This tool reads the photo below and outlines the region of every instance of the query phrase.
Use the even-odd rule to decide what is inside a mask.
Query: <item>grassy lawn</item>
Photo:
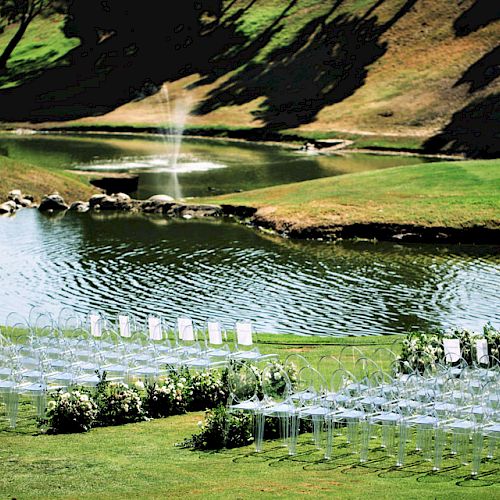
[[[498,228],[500,219],[500,160],[479,161],[441,162],[390,168],[384,170],[349,174],[221,196],[210,200],[220,203],[239,204],[258,207],[262,215],[271,220],[288,222],[297,227],[309,225],[366,223],[371,222],[457,227],[480,225]]]
[[[29,26],[21,41],[14,51],[7,65],[7,73],[0,76],[0,90],[20,85],[30,79],[39,75],[45,70],[55,65],[62,64],[60,60],[67,52],[79,45],[79,40],[75,38],[71,39],[66,38],[61,29],[64,21],[63,17],[55,15],[48,18],[38,17]],[[0,51],[2,51],[14,34],[18,25],[11,25],[5,29],[4,33],[0,34]]]
[[[469,475],[469,467],[461,465],[451,455],[445,458],[445,468],[437,473],[431,472],[431,464],[412,451],[410,443],[407,464],[401,468],[394,467],[394,459],[385,456],[376,439],[370,445],[369,461],[361,466],[356,456],[349,453],[344,436],[337,439],[331,461],[325,461],[320,450],[313,448],[310,435],[300,435],[297,455],[289,457],[279,441],[265,441],[263,454],[255,454],[252,446],[217,452],[197,452],[175,446],[195,431],[203,413],[194,413],[123,426],[94,429],[85,434],[48,436],[38,434],[33,419],[27,418],[29,405],[25,403],[22,408],[24,419],[16,431],[8,430],[2,422],[0,429],[0,498],[183,498],[300,498],[307,496],[314,498],[364,498],[368,493],[372,498],[407,499],[498,498],[500,479],[498,460],[484,461],[479,478],[472,480]],[[301,353],[313,362],[328,354],[339,354],[342,349],[358,346],[371,356],[376,349],[391,343],[398,338],[376,337],[331,339],[276,335],[259,335],[261,351],[279,353],[282,360],[289,354]]]
[[[8,192],[13,189],[20,189],[26,194],[32,194],[38,202],[45,195],[57,190],[67,203],[79,199],[86,200],[97,191],[89,184],[85,178],[59,169],[53,169],[40,167],[10,159],[0,155],[0,178],[2,182],[2,190],[0,193],[0,200],[5,199]]]

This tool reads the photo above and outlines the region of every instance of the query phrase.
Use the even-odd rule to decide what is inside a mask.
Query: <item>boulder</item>
[[[161,203],[159,204],[166,203],[171,203],[175,201],[174,198],[168,195],[164,194],[158,194],[150,197],[145,201],[148,201],[154,203]]]
[[[56,192],[52,194],[44,197],[41,202],[39,206],[39,211],[46,211],[50,210],[55,211],[66,210],[69,208],[62,197]]]
[[[12,190],[8,193],[8,199],[13,201],[17,203],[19,201],[24,197],[21,191],[22,190],[16,189]]]
[[[1,204],[0,205],[0,214],[10,214],[14,213],[17,209],[17,204],[12,200],[10,200]]]
[[[223,215],[221,207],[214,205],[209,205],[177,204],[165,204],[163,210],[164,215],[171,217],[198,218],[205,217],[218,217]]]
[[[166,205],[170,206],[175,204],[173,198],[167,195],[161,194],[151,196],[151,197],[141,202],[141,207],[140,207],[143,212],[150,213],[159,213],[163,212]]]
[[[85,212],[89,211],[89,204],[88,202],[80,201],[80,200],[72,203],[69,208],[70,211]]]
[[[95,194],[90,198],[88,202],[90,208],[93,208],[99,205],[100,205],[101,201],[102,201],[108,197],[108,195],[104,194]]]
[[[133,200],[127,194],[123,193],[116,193],[118,194],[108,195],[101,194],[99,195],[95,195],[90,198],[89,203],[90,208],[104,210],[118,210],[127,211],[132,209],[135,205]]]
[[[13,189],[15,190],[11,190],[8,194],[8,199],[15,202],[18,206],[25,207],[30,207],[34,199],[33,196],[29,195],[24,195],[21,190],[17,189]]]

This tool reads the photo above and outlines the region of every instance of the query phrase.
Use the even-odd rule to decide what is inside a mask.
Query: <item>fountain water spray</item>
[[[190,100],[185,96],[176,99],[172,105],[167,84],[164,84],[159,94],[160,100],[160,104],[164,112],[166,120],[166,126],[162,135],[163,139],[168,151],[168,165],[171,171],[171,179],[168,186],[169,192],[176,200],[182,198],[182,193],[178,179],[177,168],[183,134],[187,117],[190,110]]]

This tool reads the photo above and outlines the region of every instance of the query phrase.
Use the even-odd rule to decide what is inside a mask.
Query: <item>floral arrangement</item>
[[[250,415],[242,413],[230,413],[224,404],[213,409],[207,410],[205,414],[205,421],[198,421],[199,432],[194,434],[179,445],[182,447],[202,450],[228,448],[233,448],[248,445],[253,441],[253,430],[252,419]]]
[[[192,395],[192,391],[188,383],[188,379],[181,373],[172,372],[167,378],[161,381],[145,385],[146,393],[144,402],[145,410],[150,417],[155,418],[185,413]]]
[[[455,329],[445,332],[439,332],[427,334],[423,333],[410,333],[403,341],[401,354],[399,358],[400,366],[401,370],[407,373],[414,370],[421,372],[428,369],[433,370],[437,364],[443,361],[445,356],[443,345],[444,338],[452,338],[460,340],[461,356],[466,363],[471,364],[476,362],[475,346],[477,339],[485,339],[488,344],[488,349],[490,357],[490,362],[494,362],[498,363],[500,351],[500,331],[495,329],[489,322],[483,329],[483,334],[481,334],[464,329]]]
[[[67,392],[59,391],[52,394],[52,398],[48,402],[47,410],[45,418],[41,423],[48,426],[48,433],[63,433],[86,432],[95,424],[98,412],[97,404],[90,398],[88,394],[77,390]]]
[[[119,382],[107,382],[105,373],[97,385],[94,396],[98,409],[97,424],[103,426],[112,425],[116,425],[146,420],[146,414],[143,408],[143,404],[140,396],[136,389],[130,387],[126,384]]]
[[[222,371],[211,369],[192,374],[189,380],[190,394],[189,411],[205,410],[208,408],[214,408],[227,402],[228,395],[227,384],[227,371]]]

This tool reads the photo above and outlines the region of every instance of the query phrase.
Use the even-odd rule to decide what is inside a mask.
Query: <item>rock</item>
[[[168,195],[162,194],[158,194],[150,197],[145,201],[147,201],[155,203],[171,203],[175,201],[174,198]]]
[[[392,235],[393,240],[405,241],[409,241],[412,242],[416,241],[420,239],[422,235],[418,233],[410,232],[405,232],[401,233]]]
[[[15,202],[18,206],[25,207],[29,207],[32,203],[34,199],[33,196],[29,195],[24,195],[21,190],[17,189],[13,189],[15,190],[11,190],[8,194],[8,199]]]
[[[223,215],[221,207],[214,205],[191,205],[177,204],[165,204],[163,208],[163,212],[166,216],[175,217],[193,218],[210,217],[218,217]]]
[[[22,199],[23,197],[21,190],[17,189],[13,189],[15,190],[11,190],[8,194],[8,199],[13,201],[17,203],[17,201]]]
[[[108,195],[101,194],[92,196],[89,201],[89,207],[94,209],[107,210],[118,210],[127,211],[132,209],[135,205],[134,201],[127,194],[123,193],[116,193],[118,194]]]
[[[159,213],[163,212],[166,205],[170,206],[175,204],[173,198],[167,195],[161,194],[151,196],[151,197],[141,202],[141,211],[148,213],[152,213],[154,212]]]
[[[89,211],[89,204],[88,202],[80,201],[80,200],[72,203],[69,208],[70,211],[85,212]]]
[[[66,210],[69,208],[62,197],[56,192],[52,194],[44,197],[41,202],[39,206],[39,210],[41,211],[56,210],[54,211]]]
[[[88,204],[89,202],[89,207],[92,208],[97,207],[95,206],[100,205],[101,201],[102,201],[108,197],[108,195],[104,194],[95,194],[89,199]]]
[[[0,205],[0,214],[10,214],[14,213],[17,209],[17,204],[12,200],[10,200],[1,204]]]

